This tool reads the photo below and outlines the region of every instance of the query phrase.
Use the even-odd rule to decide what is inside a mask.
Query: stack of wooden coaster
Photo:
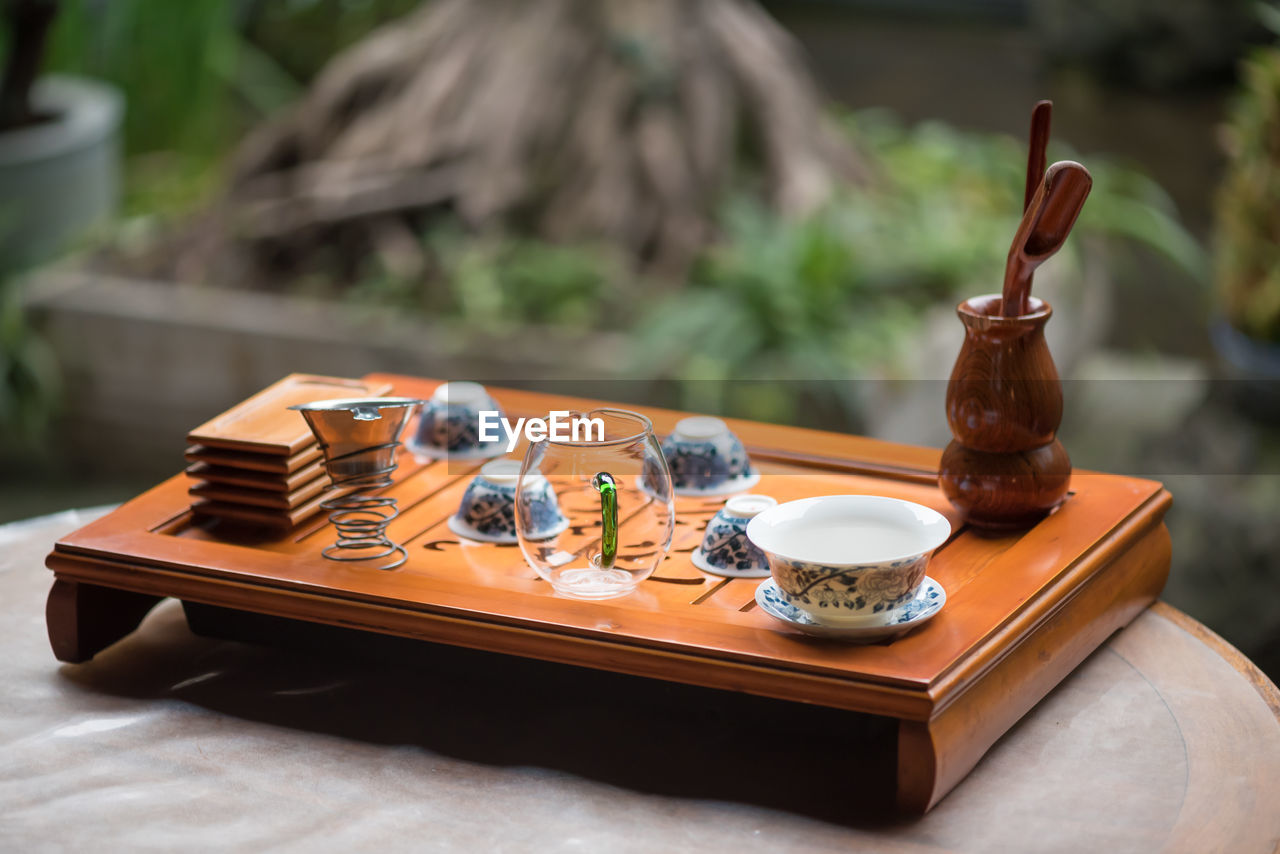
[[[321,451],[301,414],[287,407],[324,399],[383,396],[391,389],[386,384],[377,385],[331,377],[293,374],[188,433],[187,458],[193,512],[200,517],[284,531],[294,527],[317,511],[329,482]]]

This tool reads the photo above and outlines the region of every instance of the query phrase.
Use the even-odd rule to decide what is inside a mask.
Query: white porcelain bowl
[[[823,624],[837,626],[873,625],[887,620],[894,609],[911,601],[922,584],[930,556],[951,534],[951,525],[941,513],[919,504],[889,497],[857,495],[836,495],[802,499],[781,504],[754,517],[746,527],[747,538],[767,556],[774,581],[793,604]]]

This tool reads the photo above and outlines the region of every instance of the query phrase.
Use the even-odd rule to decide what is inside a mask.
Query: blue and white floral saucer
[[[916,597],[912,600],[888,612],[885,623],[867,626],[843,627],[823,625],[792,603],[784,592],[778,588],[772,578],[766,580],[757,587],[755,598],[758,605],[772,617],[807,635],[855,643],[869,643],[906,633],[932,618],[941,610],[946,600],[945,589],[936,580],[926,576]]]
[[[485,543],[508,544],[516,543],[518,539],[514,533],[504,531],[500,532],[482,532],[468,524],[457,516],[457,514],[449,517],[446,524],[450,531],[461,538]]]

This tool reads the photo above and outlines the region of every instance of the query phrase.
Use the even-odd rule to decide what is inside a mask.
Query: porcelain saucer
[[[840,627],[823,625],[793,604],[784,592],[779,589],[772,578],[766,580],[757,587],[755,598],[758,605],[772,617],[807,635],[855,643],[869,643],[908,632],[927,621],[940,611],[946,600],[945,589],[936,580],[926,576],[915,599],[889,612],[886,623],[870,626]]]
[[[446,524],[450,531],[459,537],[485,543],[508,544],[516,543],[519,539],[513,534],[489,534],[478,531],[454,515],[449,517]]]

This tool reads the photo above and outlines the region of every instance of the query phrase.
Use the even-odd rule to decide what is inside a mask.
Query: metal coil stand
[[[399,443],[391,442],[367,448],[328,460],[327,465],[332,485],[330,489],[342,493],[321,503],[321,508],[329,513],[329,520],[338,533],[338,541],[322,550],[323,557],[338,561],[364,561],[396,556],[391,562],[380,565],[376,569],[389,570],[400,566],[408,559],[405,547],[393,543],[386,535],[386,528],[399,514],[396,498],[373,494],[392,483],[391,474],[396,468],[396,463],[362,472],[356,458],[375,459],[378,452],[394,448]],[[350,473],[343,473],[344,468],[355,470]]]

